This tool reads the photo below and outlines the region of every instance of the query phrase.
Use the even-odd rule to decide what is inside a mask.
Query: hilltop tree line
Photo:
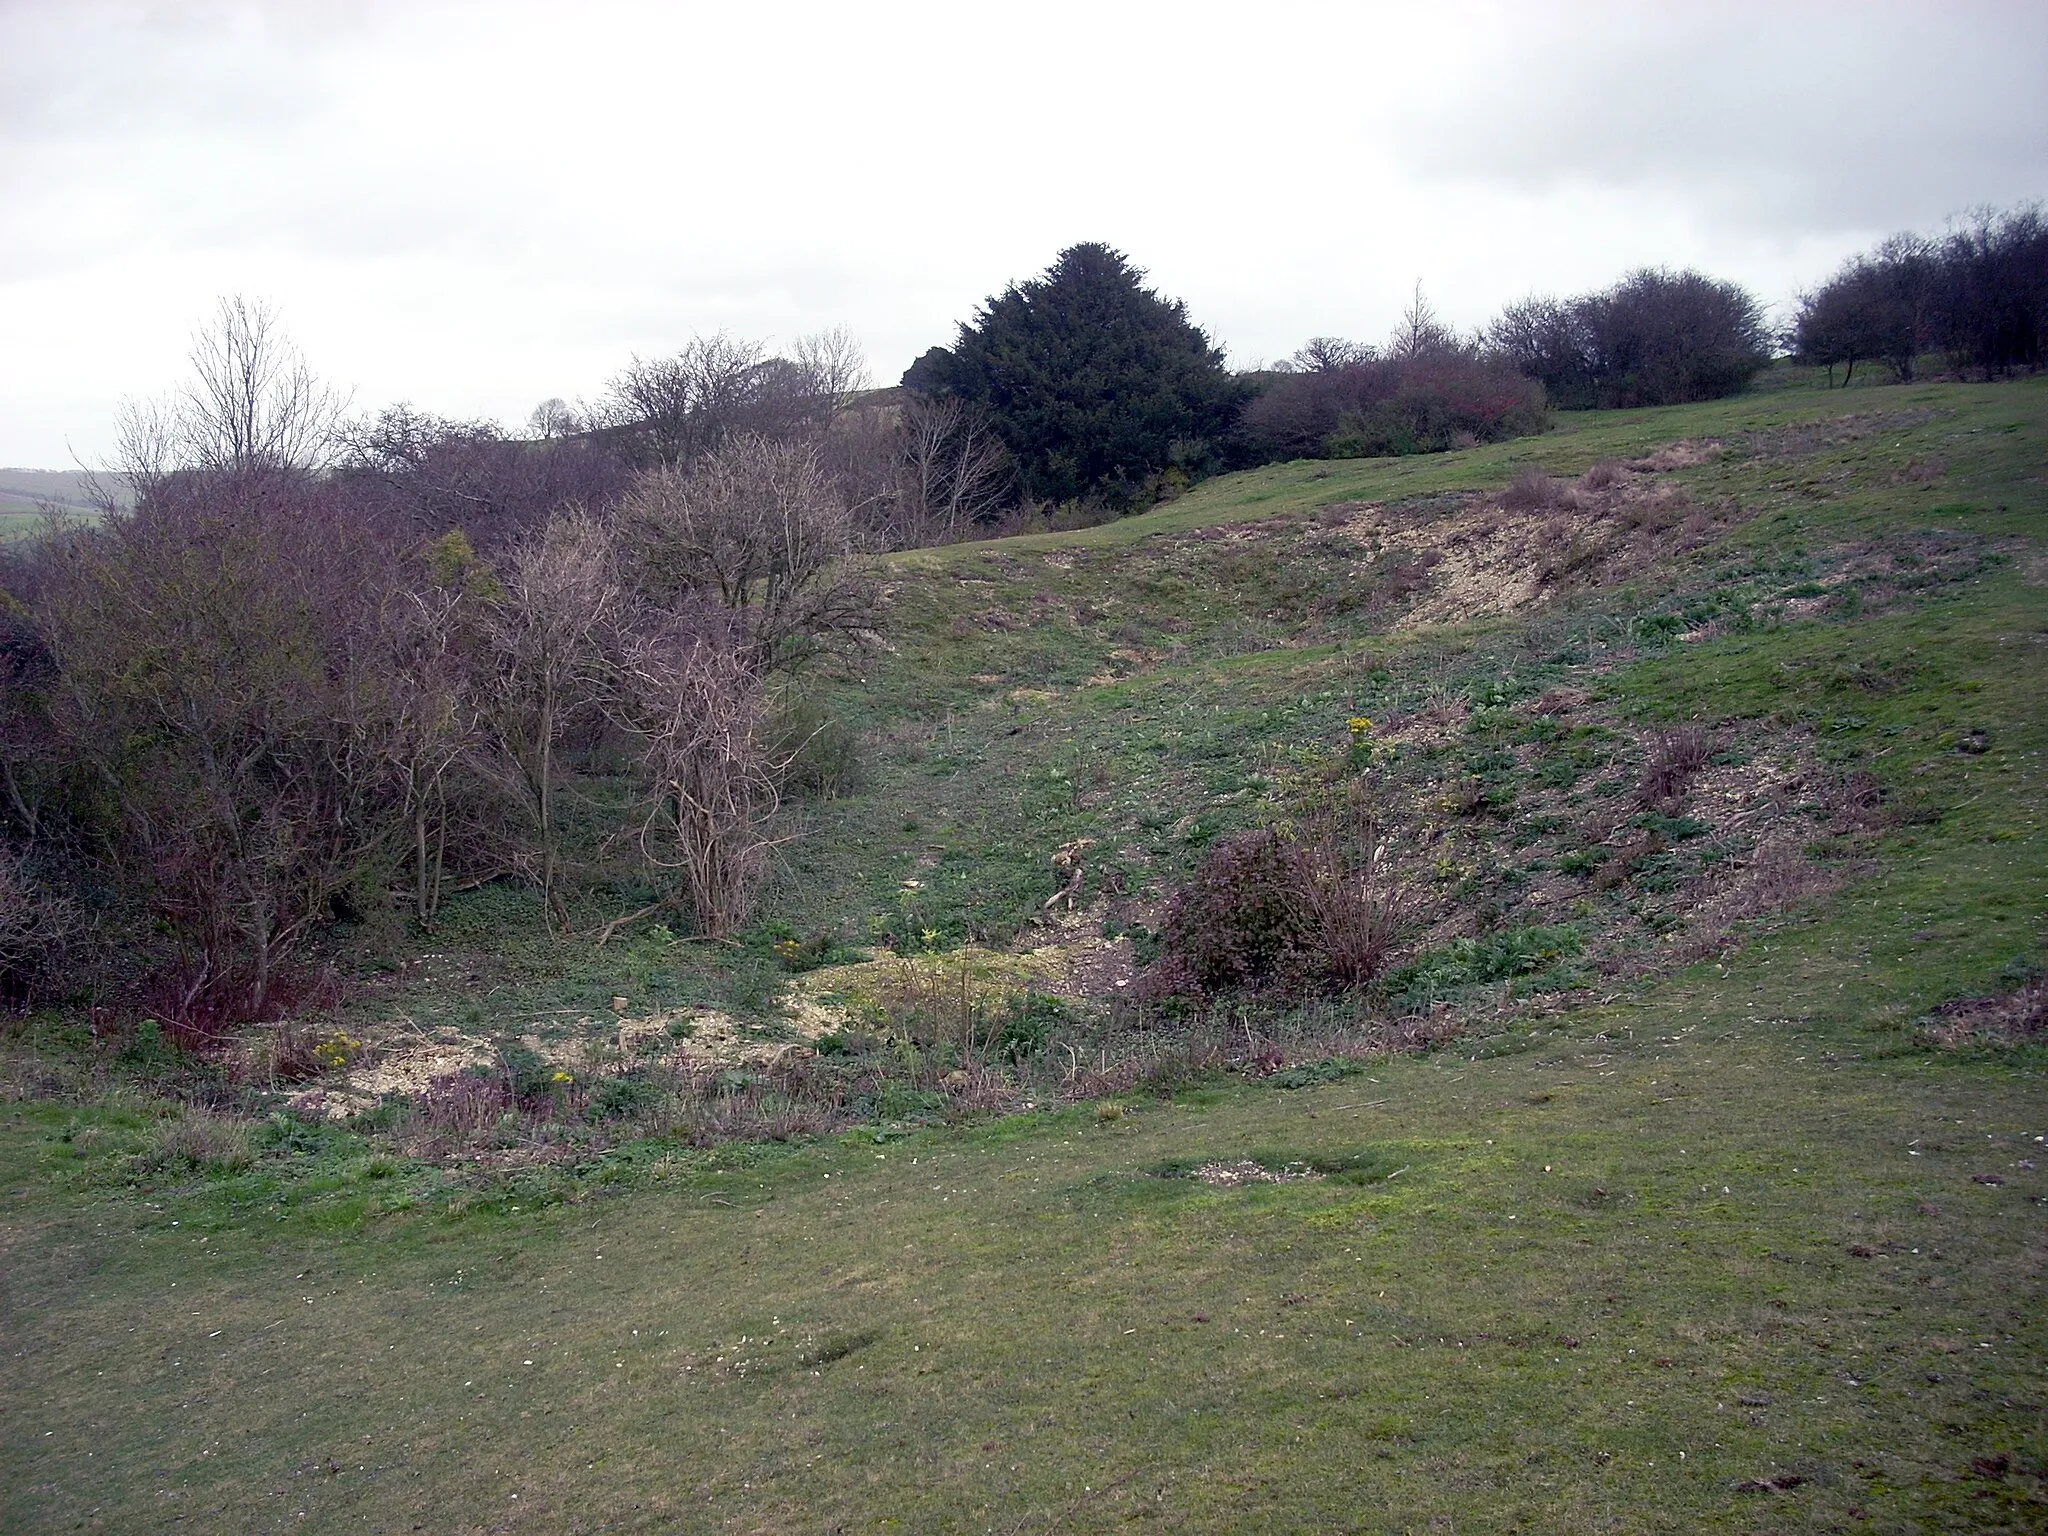
[[[1571,299],[1533,298],[1512,306],[1480,333],[1462,337],[1438,318],[1419,290],[1400,327],[1383,347],[1332,337],[1315,338],[1277,368],[1236,375],[1181,302],[1155,294],[1122,253],[1098,244],[1064,251],[1051,269],[988,300],[949,348],[934,348],[914,363],[902,381],[914,399],[953,402],[986,422],[1011,457],[1021,495],[1052,503],[1092,502],[1114,511],[1142,505],[1209,473],[1299,457],[1354,457],[1442,451],[1542,430],[1552,404],[1569,408],[1678,403],[1739,391],[1771,359],[1772,342],[1760,303],[1739,286],[1688,272],[1638,271],[1607,291]]]
[[[1551,410],[1665,406],[1738,394],[1782,351],[1827,369],[1873,360],[1910,379],[1917,358],[1937,352],[1952,371],[1995,376],[2040,367],[2048,324],[2048,229],[2037,206],[1979,213],[1942,236],[1897,235],[1801,300],[1793,326],[1775,334],[1760,299],[1740,285],[1692,271],[1640,268],[1606,289],[1570,297],[1534,295],[1509,305],[1480,331],[1463,336],[1441,322],[1420,293],[1384,346],[1319,336],[1275,368],[1236,374],[1181,301],[1160,296],[1122,253],[1101,244],[1073,246],[1043,273],[988,299],[948,346],[929,350],[903,376],[913,400],[948,403],[985,425],[1012,465],[1015,495],[1027,501],[1093,504],[1112,513],[1147,504],[1209,473],[1299,457],[1353,457],[1439,451],[1541,431]]]
[[[1912,380],[1919,359],[1935,353],[1956,373],[1975,371],[1987,379],[2040,368],[2048,345],[2048,224],[2037,205],[2000,212],[1985,210],[1939,237],[1903,233],[1858,256],[1800,302],[1791,338],[1799,358],[1833,372],[1839,365],[1846,386],[1859,363],[1881,364],[1900,380]]]

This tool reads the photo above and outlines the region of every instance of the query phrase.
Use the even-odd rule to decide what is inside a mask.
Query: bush
[[[771,724],[768,750],[772,759],[787,765],[783,772],[784,787],[791,794],[821,799],[835,799],[859,789],[862,779],[858,732],[813,700],[798,700],[784,708]]]
[[[0,847],[0,993],[31,1000],[58,994],[65,990],[64,960],[87,937],[84,916],[70,899],[47,887],[17,855]]]
[[[1628,275],[1611,289],[1563,301],[1539,296],[1508,307],[1487,331],[1489,342],[1526,377],[1540,381],[1553,402],[1565,408],[1653,406],[1718,398],[1741,392],[1770,359],[1771,346],[1761,303],[1743,287],[1694,272],[1644,268]]]
[[[1407,891],[1395,875],[1389,842],[1381,839],[1374,821],[1355,804],[1309,816],[1303,829],[1299,872],[1303,894],[1314,916],[1316,939],[1324,968],[1334,980],[1351,987],[1363,986],[1379,975],[1401,939],[1410,915]]]
[[[493,1126],[515,1106],[512,1095],[504,1078],[461,1072],[433,1078],[417,1105],[422,1122],[435,1132],[458,1134],[474,1134]]]
[[[1011,1001],[1001,1014],[1000,1020],[989,1041],[987,1055],[992,1058],[1020,1062],[1043,1052],[1054,1031],[1072,1023],[1067,1007],[1059,999],[1028,992]]]
[[[136,1156],[133,1166],[137,1173],[168,1172],[197,1172],[206,1174],[239,1171],[254,1163],[249,1126],[241,1120],[196,1108],[162,1124],[153,1135],[150,1147]]]
[[[1572,508],[1578,504],[1577,495],[1569,485],[1532,466],[1523,466],[1500,495],[1500,504],[1509,510],[1534,511]],[[1611,483],[1611,472],[1606,483]]]
[[[1645,809],[1676,803],[1708,761],[1711,744],[1705,731],[1697,726],[1683,726],[1657,732],[1651,739],[1645,765],[1637,786],[1637,803]]]
[[[1382,358],[1354,347],[1328,368],[1279,376],[1246,410],[1243,424],[1244,456],[1256,461],[1305,457],[1351,458],[1437,452],[1539,432],[1549,425],[1542,390],[1502,360],[1453,343],[1415,356]]]
[[[1501,930],[1479,937],[1460,939],[1421,956],[1389,977],[1389,994],[1406,1010],[1419,1010],[1464,989],[1550,973],[1561,985],[1577,979],[1560,964],[1578,953],[1582,944],[1578,932],[1569,926],[1534,926]]]
[[[1252,831],[1218,839],[1189,878],[1169,899],[1161,930],[1162,952],[1142,983],[1146,995],[1165,998],[1195,996],[1268,984],[1289,988],[1323,969],[1315,912],[1307,896],[1308,879],[1303,851],[1269,831]]]
[[[613,1120],[642,1118],[661,1106],[670,1097],[670,1090],[660,1083],[636,1075],[602,1080],[590,1095],[589,1114],[593,1120]]]

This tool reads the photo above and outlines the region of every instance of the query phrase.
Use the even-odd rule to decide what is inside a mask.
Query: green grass
[[[2044,1227],[2048,1046],[1933,1050],[1913,1021],[2041,962],[2048,917],[2047,386],[2031,383],[1774,392],[1678,411],[1587,414],[1543,438],[1429,459],[1283,466],[1210,484],[1146,516],[1081,532],[895,557],[889,650],[824,698],[864,732],[865,788],[809,805],[770,914],[798,935],[930,927],[952,939],[1019,932],[1051,889],[1047,850],[1081,836],[1135,897],[1164,892],[1218,833],[1274,814],[1293,754],[1342,748],[1348,718],[1460,701],[1467,726],[1397,770],[1489,807],[1450,823],[1459,898],[1497,913],[1492,933],[1408,958],[1416,979],[1475,1007],[1465,1034],[1434,1053],[1328,1065],[948,1129],[865,1128],[812,1144],[700,1149],[631,1141],[571,1168],[477,1171],[405,1162],[356,1131],[263,1126],[225,1163],[133,1171],[161,1131],[155,1098],[79,1087],[0,1105],[0,1398],[0,1528],[1050,1531],[2038,1531],[2048,1520]],[[1841,889],[1703,965],[1601,982],[1600,1002],[1565,1013],[1492,1012],[1486,1002],[1588,962],[1577,934],[1630,923],[1641,955],[1659,942],[1654,891],[1595,892],[1576,822],[1629,784],[1641,727],[1698,719],[1730,757],[1796,745],[1819,776],[1872,773],[1900,814],[1878,830],[1807,834]],[[1340,500],[1448,506],[1532,461],[1559,472],[1710,436],[1726,451],[1672,477],[1696,506],[1735,509],[1711,543],[1529,618],[1391,634],[1316,533],[1316,508]],[[730,955],[634,937],[600,951],[543,937],[526,898],[494,888],[458,900],[429,967],[377,995],[420,1019],[528,1030],[618,993],[767,1014],[776,977],[762,943]],[[1516,906],[1525,867],[1552,864],[1590,882],[1569,934]],[[1675,815],[1636,880],[1679,879],[1712,851]],[[1165,1173],[1244,1159],[1326,1177],[1222,1189]],[[39,1020],[44,1056],[87,1051],[81,1027]],[[1552,687],[1589,698],[1565,724],[1530,709]],[[1249,518],[1266,536],[1251,549],[1193,535]],[[640,904],[625,886],[587,892],[588,920]],[[1842,598],[1818,620],[1795,615],[1814,587]]]
[[[1938,421],[1858,443],[1854,459],[1869,469],[1901,468],[1912,459],[1908,449],[1952,444],[1970,437],[2002,434],[2017,421],[2025,432],[2038,430],[2044,392],[2038,379],[2015,385],[1913,384],[1833,392],[1792,391],[1751,395],[1686,407],[1561,413],[1552,432],[1454,453],[1381,459],[1297,461],[1214,480],[1155,510],[1088,529],[955,546],[893,557],[900,569],[955,565],[996,550],[1009,554],[1128,546],[1158,534],[1307,510],[1339,500],[1392,501],[1502,485],[1524,464],[1562,475],[1578,474],[1597,462],[1632,458],[1665,443],[1688,438],[1739,439],[1749,434],[1784,433],[1846,417],[1885,419],[1923,411],[1938,413]],[[1811,471],[1787,484],[1811,481]]]
[[[203,1195],[79,1204],[49,1194],[57,1113],[10,1108],[1,1138],[9,1180],[7,1528],[199,1528],[668,1529],[1108,1529],[1151,1518],[1163,1529],[1818,1529],[2035,1529],[2045,1507],[2033,1473],[1973,1478],[1976,1458],[2042,1465],[2039,1175],[2017,1169],[2048,1125],[2037,1075],[1874,1050],[1870,1032],[1838,1025],[1844,992],[1885,984],[1892,1020],[1930,1000],[1911,969],[1843,959],[1843,935],[1877,939],[1889,901],[1873,897],[1820,927],[1549,1032],[1295,1091],[1230,1087],[1101,1122],[1084,1110],[875,1145],[871,1137],[684,1168],[621,1200],[359,1226],[224,1220]],[[1216,1157],[1318,1161],[1380,1175],[1224,1190],[1152,1175],[1162,1162]],[[1791,1473],[1806,1480],[1788,1493],[1736,1493],[1732,1484]]]
[[[24,501],[0,497],[0,544],[14,543],[42,536],[49,525],[49,517],[45,512]],[[93,521],[93,514],[78,512],[64,514],[62,521],[66,523]]]
[[[777,897],[801,926],[894,924],[903,878],[922,878],[916,920],[950,936],[1013,933],[1049,892],[1046,853],[1074,837],[1097,838],[1097,859],[1138,856],[1141,885],[1156,890],[1183,871],[1212,835],[1257,818],[1276,753],[1343,741],[1345,720],[1454,698],[1529,697],[1549,685],[1590,686],[1638,722],[1696,713],[1821,734],[1832,762],[1868,757],[1887,774],[1937,742],[1921,725],[1962,719],[1969,699],[1941,682],[1954,643],[1971,645],[1970,668],[1989,664],[1986,634],[2026,635],[2041,592],[2017,566],[2040,533],[2048,389],[2036,380],[2017,386],[1914,386],[1776,394],[1660,411],[1580,413],[1547,437],[1416,459],[1287,464],[1210,483],[1162,509],[1099,528],[893,557],[890,647],[830,703],[865,730],[866,791],[812,808]],[[1675,439],[1718,439],[1723,455],[1672,476],[1696,506],[1740,508],[1728,535],[1639,579],[1569,597],[1530,622],[1484,621],[1462,629],[1391,635],[1370,611],[1314,608],[1342,591],[1348,559],[1320,548],[1313,513],[1323,504],[1359,500],[1391,505],[1498,488],[1522,461],[1569,473],[1604,459],[1633,459]],[[1834,618],[1678,646],[1676,634],[1713,617],[1769,606],[1818,577],[1895,605],[1867,623]],[[1920,671],[1907,722],[1885,677],[1853,671],[1872,644]],[[1256,545],[1203,543],[1196,530],[1246,520],[1267,533]],[[1619,748],[1583,741],[1572,747],[1589,775]],[[1898,562],[1881,584],[1865,571],[1878,556]],[[1715,697],[1683,679],[1712,675]]]

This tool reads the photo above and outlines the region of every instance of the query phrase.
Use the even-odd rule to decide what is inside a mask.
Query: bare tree
[[[236,296],[220,300],[213,324],[196,335],[190,356],[197,377],[182,392],[181,422],[188,461],[197,467],[228,471],[316,468],[327,453],[346,401],[315,377],[296,347],[285,338],[267,305]]]
[[[750,917],[776,841],[772,834],[782,775],[788,765],[767,747],[764,688],[759,674],[718,625],[668,624],[629,646],[616,680],[622,712],[643,742],[641,758],[645,810],[637,842],[651,867],[678,873],[686,899],[701,931],[716,938],[731,934]]]
[[[873,626],[871,587],[851,561],[855,543],[851,519],[814,446],[743,435],[730,441],[687,472],[665,467],[641,475],[621,503],[620,522],[642,596],[667,611],[682,611],[694,602],[713,601],[731,617],[740,653],[757,672],[794,668],[828,644]]]
[[[871,377],[862,346],[849,328],[841,326],[798,338],[792,348],[792,360],[803,375],[808,391],[821,408],[825,426],[871,385]]]
[[[490,760],[524,802],[534,826],[539,864],[536,877],[555,922],[568,926],[559,891],[558,754],[566,728],[600,698],[607,655],[624,597],[615,570],[612,535],[603,521],[581,508],[569,507],[512,550],[498,574],[499,589],[484,622],[492,654],[483,714],[497,752]]]
[[[389,592],[377,614],[375,656],[379,671],[374,707],[365,713],[376,725],[376,745],[396,784],[412,868],[412,905],[419,923],[430,926],[439,914],[445,879],[453,793],[462,766],[483,740],[476,687],[462,645],[468,611],[478,606],[484,595],[466,579],[474,557],[460,533],[438,540],[430,561],[438,578],[453,570],[454,580],[438,579],[421,589],[401,588]]]
[[[1388,354],[1398,361],[1409,361],[1457,348],[1457,339],[1454,331],[1442,321],[1425,297],[1421,281],[1417,280],[1410,303],[1389,342]]]
[[[1376,357],[1375,349],[1368,345],[1353,342],[1339,337],[1321,336],[1313,337],[1288,358],[1283,366],[1283,371],[1318,374],[1332,372],[1369,363]]]
[[[654,459],[663,466],[686,468],[722,443],[727,436],[740,429],[760,390],[759,370],[766,357],[762,345],[720,333],[696,338],[671,357],[642,359],[637,356],[613,381],[600,413],[606,425],[642,434]]]
[[[771,355],[764,345],[722,333],[694,339],[672,356],[634,360],[610,384],[608,396],[592,414],[593,422],[639,445],[644,461],[685,470],[733,437],[745,434],[778,438],[823,438],[841,412],[870,384],[868,369],[859,342],[842,326],[796,339],[788,356]]]
[[[997,512],[1006,503],[1013,477],[1009,454],[986,420],[955,397],[913,397],[904,405],[900,429],[899,484],[899,524],[907,544],[958,541],[970,527]]]
[[[560,397],[551,397],[537,404],[526,422],[533,437],[545,440],[569,436],[585,429],[584,417]]]
[[[194,377],[164,401],[128,403],[119,425],[123,473],[136,480],[138,491],[171,470],[195,470],[238,476],[264,472],[313,470],[326,460],[347,400],[317,378],[266,304],[237,295],[220,299],[210,323],[195,334],[189,355]]]

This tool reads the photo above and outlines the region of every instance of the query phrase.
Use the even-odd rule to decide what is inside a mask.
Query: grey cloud
[[[1508,30],[1454,99],[1421,109],[1390,129],[1397,150],[1419,174],[1491,182],[1524,191],[1586,183],[1696,199],[1710,216],[1748,232],[1864,231],[1935,222],[1975,202],[2020,200],[2048,193],[2048,94],[2040,85],[2048,50],[2048,9],[2033,4],[1956,6],[1810,5],[1770,8],[1649,8],[1581,17],[1582,25],[1559,26],[1555,14]]]

